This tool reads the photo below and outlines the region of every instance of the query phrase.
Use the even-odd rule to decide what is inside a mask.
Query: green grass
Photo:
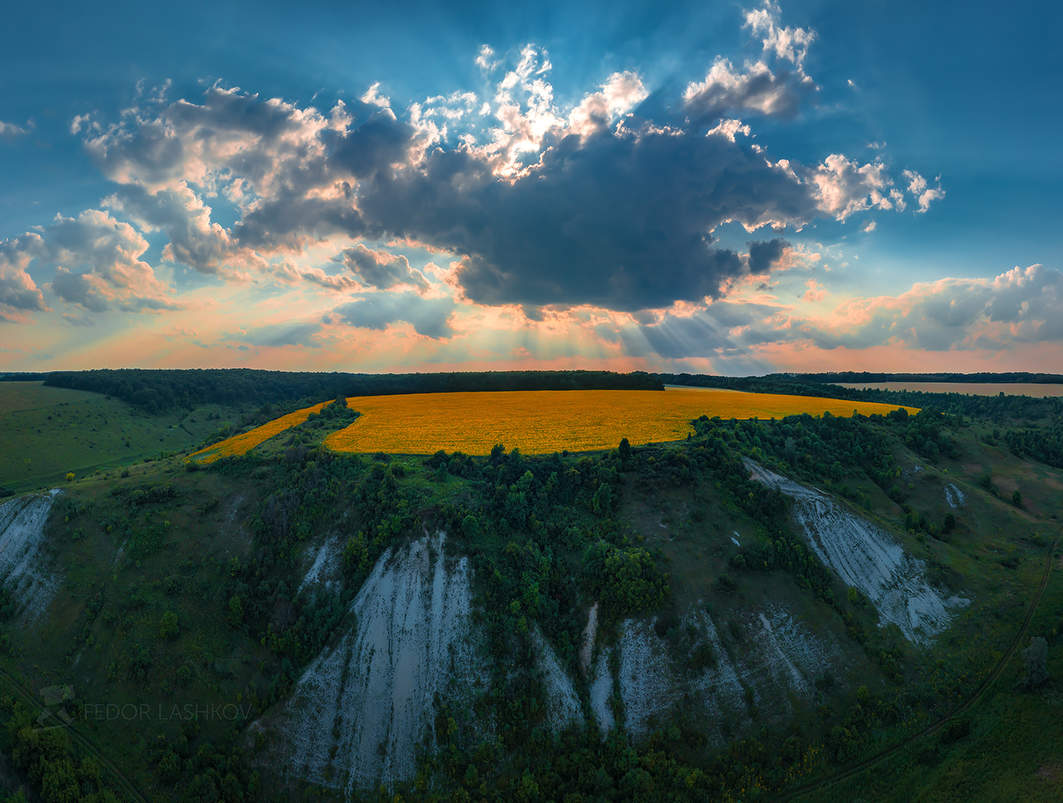
[[[146,414],[123,402],[91,392],[48,387],[39,382],[0,382],[0,488],[14,493],[62,484],[68,471],[80,477],[95,471],[139,462],[166,452],[182,451],[197,445],[219,429],[233,411],[214,406],[156,416]]]
[[[64,403],[92,401],[101,397],[97,393],[45,386],[41,381],[0,382],[0,416],[6,416],[14,412],[54,407]]]
[[[247,704],[247,687],[268,685],[261,668],[269,662],[269,651],[230,626],[226,619],[229,561],[246,557],[251,539],[242,522],[260,501],[254,481],[204,472],[187,472],[178,458],[135,468],[127,478],[85,480],[70,490],[57,509],[70,521],[51,519],[49,535],[64,587],[30,640],[19,639],[14,655],[3,657],[0,665],[22,677],[33,690],[52,684],[73,684],[78,705],[147,705],[147,715],[106,721],[88,713],[75,724],[153,800],[165,797],[168,789],[143,749],[161,738],[172,741],[180,738],[184,722],[169,716],[173,706]],[[168,485],[176,488],[176,496],[159,503],[129,504],[136,492]],[[196,730],[213,741],[233,732],[233,722],[206,719],[196,723]],[[166,613],[177,615],[177,634],[164,634],[161,626]],[[133,660],[141,652],[149,665],[143,676],[134,675]]]
[[[970,726],[968,735],[951,739],[941,731],[921,739],[883,763],[809,798],[827,800],[951,801],[1057,801],[1063,798],[1063,675],[1063,568],[1057,555],[1057,564],[1030,628],[1030,634],[1049,638],[1049,683],[1031,692],[1018,686],[1023,675],[1022,655],[1015,656],[987,695],[961,718]]]

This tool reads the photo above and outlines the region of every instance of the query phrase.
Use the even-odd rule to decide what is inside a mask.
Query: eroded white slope
[[[319,784],[348,791],[408,778],[414,773],[417,748],[435,716],[434,696],[448,697],[454,692],[467,694],[483,682],[487,675],[471,620],[470,566],[465,557],[449,565],[445,559],[442,533],[384,553],[350,607],[355,624],[335,646],[324,651],[306,669],[275,725],[296,776]]]
[[[532,631],[532,640],[537,654],[539,669],[542,674],[546,707],[547,721],[553,732],[559,732],[570,725],[584,722],[582,707],[572,680],[565,670],[553,649],[536,626]]]
[[[953,483],[949,483],[944,486],[944,492],[946,501],[950,508],[955,509],[961,508],[965,505],[966,499],[965,493]]]
[[[747,627],[748,635],[741,648],[743,653],[741,660],[735,663],[738,674],[744,685],[752,691],[753,703],[762,709],[771,706],[779,706],[790,711],[790,694],[809,700],[813,694],[816,677],[829,667],[837,668],[841,659],[838,645],[829,637],[815,634],[783,609],[771,607],[757,614]]]
[[[949,607],[966,604],[966,600],[945,597],[929,585],[925,576],[925,563],[911,556],[882,529],[850,512],[819,490],[804,486],[768,470],[748,458],[744,461],[753,478],[793,498],[795,518],[804,531],[813,550],[824,564],[833,569],[847,585],[856,587],[874,604],[880,615],[880,623],[895,623],[907,638],[913,642],[924,643],[946,628],[950,619]]]
[[[19,497],[0,504],[0,583],[15,596],[22,622],[30,623],[43,613],[58,589],[58,578],[44,569],[41,564],[44,529],[55,498],[59,493],[57,489],[45,494]]]
[[[597,633],[597,627],[599,603],[595,602],[589,609],[587,623],[583,632],[579,656],[581,670],[585,676],[590,671],[592,659],[594,654],[595,644]]]
[[[296,594],[322,588],[327,591],[333,591],[339,587],[339,577],[341,568],[342,548],[338,536],[330,536],[318,548],[307,550],[307,555],[310,559],[310,565],[298,589]]]
[[[650,718],[668,708],[675,698],[676,687],[672,675],[667,646],[654,632],[652,621],[630,619],[623,621],[618,647],[620,654],[618,679],[621,697],[623,701],[626,728],[632,733],[641,735],[647,731]]]
[[[739,648],[732,651],[725,645],[712,618],[703,611],[692,611],[683,621],[698,628],[713,650],[713,664],[693,677],[670,662],[666,641],[655,634],[651,621],[628,619],[621,625],[619,691],[624,704],[626,729],[636,737],[651,731],[655,716],[659,722],[677,705],[696,704],[708,715],[707,725],[721,733],[725,722],[733,726],[749,718],[747,688],[752,703],[772,711],[789,710],[791,695],[811,696],[816,674],[839,658],[836,645],[815,635],[797,622],[785,610],[773,608],[745,614],[736,623],[741,635]]]
[[[597,660],[594,665],[594,673],[589,685],[589,696],[592,716],[603,734],[611,730],[616,726],[610,699],[613,693],[613,680],[609,666],[612,652],[612,647],[604,647],[599,651]]]

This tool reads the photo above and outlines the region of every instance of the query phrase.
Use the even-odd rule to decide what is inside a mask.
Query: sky
[[[1063,157],[1058,46],[1063,10],[1059,3],[929,4],[907,0],[700,2],[635,2],[330,4],[326,3],[15,4],[0,31],[0,370],[232,367],[382,372],[560,368],[685,371],[738,375],[785,371],[1063,371]]]

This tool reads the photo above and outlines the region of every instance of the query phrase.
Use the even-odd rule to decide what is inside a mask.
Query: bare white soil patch
[[[594,653],[595,642],[597,633],[597,627],[599,603],[595,602],[589,610],[587,624],[583,632],[583,637],[579,656],[581,669],[586,677],[590,669]]]
[[[592,716],[604,735],[616,726],[610,699],[613,693],[613,680],[609,665],[612,652],[612,648],[604,647],[599,652],[589,690],[590,703]]]
[[[444,557],[444,536],[439,534],[384,553],[350,607],[355,623],[334,647],[326,649],[307,667],[273,726],[295,776],[349,793],[410,778],[414,771],[418,746],[428,734],[436,712],[434,698],[466,697],[487,679],[486,668],[479,648],[481,639],[471,623],[470,565],[465,557],[448,564]]]
[[[618,647],[620,651],[619,686],[624,705],[625,723],[628,732],[641,735],[648,731],[650,718],[669,708],[674,700],[675,685],[672,676],[666,643],[654,633],[652,621],[629,619],[623,622]]]
[[[745,714],[746,705],[743,699],[744,689],[739,673],[720,637],[715,624],[711,617],[705,612],[691,614],[691,620],[702,629],[713,651],[714,665],[710,667],[694,682],[710,714],[720,719],[731,716],[737,711]]]
[[[950,508],[955,509],[963,507],[966,501],[965,494],[955,484],[949,483],[944,486],[944,492],[946,501]]]
[[[802,627],[785,611],[771,607],[767,612],[759,612],[748,628],[750,639],[750,651],[742,668],[744,679],[756,689],[771,685],[777,688],[788,688],[805,695],[810,694],[814,685],[815,673],[830,663],[831,651],[828,645]]]
[[[16,498],[0,504],[0,583],[13,594],[19,608],[19,619],[26,624],[33,623],[45,610],[59,588],[58,578],[41,567],[44,530],[54,499],[61,492],[57,488],[49,493]]]
[[[116,549],[114,558],[112,562],[112,570],[117,569],[122,558],[124,557],[126,546],[128,539],[125,539]]]
[[[748,701],[767,710],[768,714],[790,710],[790,696],[810,697],[813,692],[816,674],[837,663],[840,655],[837,645],[831,640],[817,636],[782,609],[771,607],[747,617],[743,623],[741,649],[732,654],[724,644],[711,617],[703,613],[693,619],[703,627],[714,652],[715,664],[706,671],[696,684],[703,692],[708,709],[723,719],[734,716],[736,711],[748,716]],[[746,701],[747,689],[751,700]]]
[[[881,623],[895,623],[908,640],[918,643],[926,643],[947,627],[951,617],[948,608],[957,604],[956,598],[945,599],[941,593],[930,586],[925,577],[925,563],[912,557],[881,528],[855,515],[817,489],[806,487],[766,469],[749,459],[744,460],[753,478],[794,498],[794,517],[804,531],[813,550],[823,563],[833,569],[847,585],[856,587],[868,597],[879,612]]]
[[[556,733],[561,731],[571,724],[582,723],[584,719],[581,704],[571,679],[561,664],[555,652],[536,626],[532,633],[532,639],[538,659],[538,666],[543,675],[544,694],[546,699],[547,719],[551,729]]]
[[[310,562],[310,566],[299,586],[297,594],[307,590],[323,589],[327,591],[338,589],[341,566],[342,547],[338,536],[330,536],[316,549],[312,547],[307,550],[306,558]]]
[[[692,625],[699,630],[713,651],[713,662],[706,668],[694,673],[672,662],[667,642],[656,634],[650,621],[628,619],[621,627],[619,689],[624,705],[626,729],[636,737],[645,735],[677,705],[696,703],[705,711],[707,728],[721,741],[738,725],[750,720],[750,701],[768,715],[790,709],[791,696],[811,697],[816,674],[839,660],[840,653],[835,643],[819,638],[783,609],[773,608],[743,615],[738,626],[741,637],[739,649],[729,650],[712,618],[702,610],[689,613],[681,626]],[[597,698],[607,697],[612,683],[602,695],[591,688],[592,709],[598,712]]]

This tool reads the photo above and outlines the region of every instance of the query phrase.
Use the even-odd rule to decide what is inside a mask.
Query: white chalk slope
[[[963,507],[966,501],[966,497],[963,491],[958,488],[955,484],[949,483],[944,486],[944,492],[946,501],[950,508],[955,509]]]
[[[339,642],[323,651],[305,670],[287,704],[260,726],[270,730],[293,776],[350,793],[412,777],[418,749],[432,728],[437,697],[463,704],[489,681],[483,632],[472,623],[471,571],[467,558],[444,559],[445,536],[427,536],[384,553],[350,607],[352,624]],[[670,645],[655,633],[652,620],[628,619],[621,623],[617,643],[596,645],[598,606],[591,606],[579,655],[580,682],[571,676],[537,626],[531,634],[546,696],[546,722],[554,730],[594,720],[604,733],[622,725],[635,737],[643,736],[675,708],[695,706],[711,738],[721,744],[757,718],[786,712],[815,697],[815,679],[828,668],[845,674],[843,653],[834,636],[814,630],[778,605],[731,614],[725,639],[718,623],[702,608],[689,611],[680,626],[693,628],[713,651],[711,665],[697,672],[670,655]],[[749,462],[754,477],[794,497],[796,516],[817,555],[847,583],[860,589],[878,608],[882,621],[895,622],[909,639],[922,642],[941,630],[949,621],[948,607],[964,601],[946,600],[926,582],[923,563],[911,557],[881,529],[853,515],[818,490],[807,488]],[[339,543],[328,541],[305,556],[309,567],[301,590],[334,583]],[[617,721],[613,699],[622,702],[623,721]]]
[[[537,626],[532,630],[532,639],[538,660],[538,667],[542,677],[546,707],[546,722],[555,733],[573,724],[581,724],[584,720],[582,706],[573,682],[550,645]]]
[[[444,536],[425,537],[383,554],[350,607],[355,623],[335,646],[325,650],[307,667],[274,726],[290,759],[290,771],[298,777],[347,792],[411,777],[415,769],[417,748],[435,717],[434,696],[466,695],[486,681],[487,671],[479,650],[482,639],[471,623],[470,567],[465,557],[448,566],[444,556]]]
[[[720,637],[715,622],[705,611],[692,611],[683,622],[698,629],[713,650],[714,664],[695,675],[675,666],[669,658],[667,643],[654,632],[652,621],[629,619],[622,623],[619,644],[620,665],[617,682],[624,709],[626,729],[635,736],[644,736],[676,706],[696,706],[706,714],[705,725],[722,743],[732,731],[751,719],[750,702],[767,715],[790,710],[792,697],[810,698],[817,674],[841,660],[837,645],[830,639],[816,636],[780,608],[748,613],[735,622],[741,634],[741,645],[730,650]],[[607,669],[609,650],[603,650],[595,667],[596,672],[591,689],[592,710],[603,732],[615,726],[607,701],[614,692],[614,682]]]
[[[310,560],[310,565],[298,589],[296,594],[319,589],[327,591],[337,591],[340,585],[340,579],[342,555],[342,546],[338,536],[334,535],[328,538],[316,549],[308,550],[307,556]]]
[[[25,624],[32,623],[44,612],[58,589],[59,579],[42,566],[42,553],[44,530],[54,500],[60,491],[56,488],[49,493],[15,498],[0,504],[0,583],[14,595],[19,609],[20,621]]]
[[[948,598],[930,586],[925,577],[925,563],[912,557],[881,528],[853,514],[819,490],[804,486],[764,468],[750,459],[744,460],[753,478],[790,496],[794,501],[794,516],[804,531],[813,550],[823,563],[835,571],[847,585],[857,588],[873,603],[880,615],[880,624],[888,622],[897,625],[906,638],[917,643],[925,643],[946,628],[951,618],[949,608],[965,605],[969,601],[955,597]]]

